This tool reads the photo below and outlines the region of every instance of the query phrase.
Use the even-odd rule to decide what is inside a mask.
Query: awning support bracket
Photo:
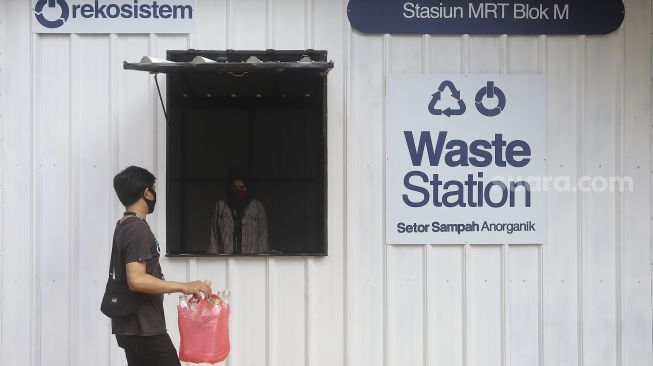
[[[158,79],[158,73],[154,73],[154,77],[160,101],[164,114],[164,115],[168,129],[170,128],[168,120],[167,112],[165,106],[165,104],[163,100],[162,95],[159,84]]]

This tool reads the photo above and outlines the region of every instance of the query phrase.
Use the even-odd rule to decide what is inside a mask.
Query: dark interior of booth
[[[169,72],[166,79],[167,143],[167,244],[167,255],[206,255],[217,201],[226,199],[227,176],[233,167],[249,172],[251,184],[248,188],[253,198],[262,204],[266,212],[269,248],[257,255],[327,255],[326,96],[326,71],[315,69],[272,67],[259,70],[243,67],[244,71],[239,71],[236,66],[253,52],[232,53],[229,71],[201,72]],[[271,55],[269,51],[257,53],[262,62],[272,59],[297,61],[306,51]],[[168,51],[168,61],[189,62],[198,52],[188,51]],[[201,56],[220,60],[224,53],[209,54],[205,51]],[[325,52],[312,58],[327,58]]]

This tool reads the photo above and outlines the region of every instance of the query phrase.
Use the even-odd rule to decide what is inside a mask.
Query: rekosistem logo
[[[68,20],[69,14],[69,9],[68,5],[65,0],[39,0],[36,4],[34,10],[36,18],[39,23],[45,27],[50,28],[56,28],[60,27]],[[48,19],[44,13],[44,8],[47,3],[48,8],[56,8],[57,6],[61,8],[61,13],[58,19],[52,20]]]
[[[131,3],[104,3],[99,0],[93,2],[81,3],[75,3],[72,7],[64,0],[38,0],[35,5],[34,10],[35,16],[38,22],[45,27],[52,29],[61,27],[69,18],[104,19],[114,19],[118,18],[127,19],[148,19],[152,18],[159,19],[193,19],[193,8],[191,5],[169,4],[159,4],[156,0],[149,3],[139,3],[139,0],[135,0]],[[60,7],[60,13],[55,9]]]

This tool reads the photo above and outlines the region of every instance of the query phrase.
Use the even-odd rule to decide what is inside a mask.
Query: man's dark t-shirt
[[[113,242],[116,252],[114,262],[116,273],[116,279],[126,280],[126,263],[135,262],[144,262],[146,266],[146,273],[159,278],[163,278],[159,261],[159,244],[146,222],[138,217],[133,215],[125,217],[119,221],[114,232]],[[112,319],[112,334],[123,335],[151,336],[167,332],[165,322],[163,306],[163,295],[152,295],[148,294],[136,313],[124,319]]]

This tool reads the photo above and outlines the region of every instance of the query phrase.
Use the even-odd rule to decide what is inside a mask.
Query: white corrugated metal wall
[[[108,322],[97,309],[105,280],[113,225],[122,210],[111,188],[112,175],[129,164],[142,165],[165,177],[165,124],[152,80],[147,74],[122,70],[122,60],[135,61],[145,54],[164,57],[167,49],[326,49],[337,67],[329,74],[329,257],[321,258],[165,259],[162,265],[168,279],[211,279],[215,286],[233,289],[232,352],[227,365],[323,365],[378,366],[430,365],[465,366],[652,365],[650,210],[650,102],[651,2],[644,0],[626,0],[626,21],[619,31],[605,36],[389,36],[359,34],[348,26],[345,0],[198,0],[196,33],[191,35],[38,35],[30,33],[31,1],[0,0],[0,112],[2,155],[0,278],[0,365],[123,365],[124,357],[111,338]],[[634,194],[564,193],[549,195],[548,242],[543,245],[483,245],[383,246],[384,76],[390,73],[544,73],[548,82],[548,173],[553,176],[621,175],[634,177]],[[165,200],[161,200],[150,223],[165,247]],[[169,331],[177,343],[175,296],[165,297]],[[159,182],[160,197],[165,197],[165,179]]]

